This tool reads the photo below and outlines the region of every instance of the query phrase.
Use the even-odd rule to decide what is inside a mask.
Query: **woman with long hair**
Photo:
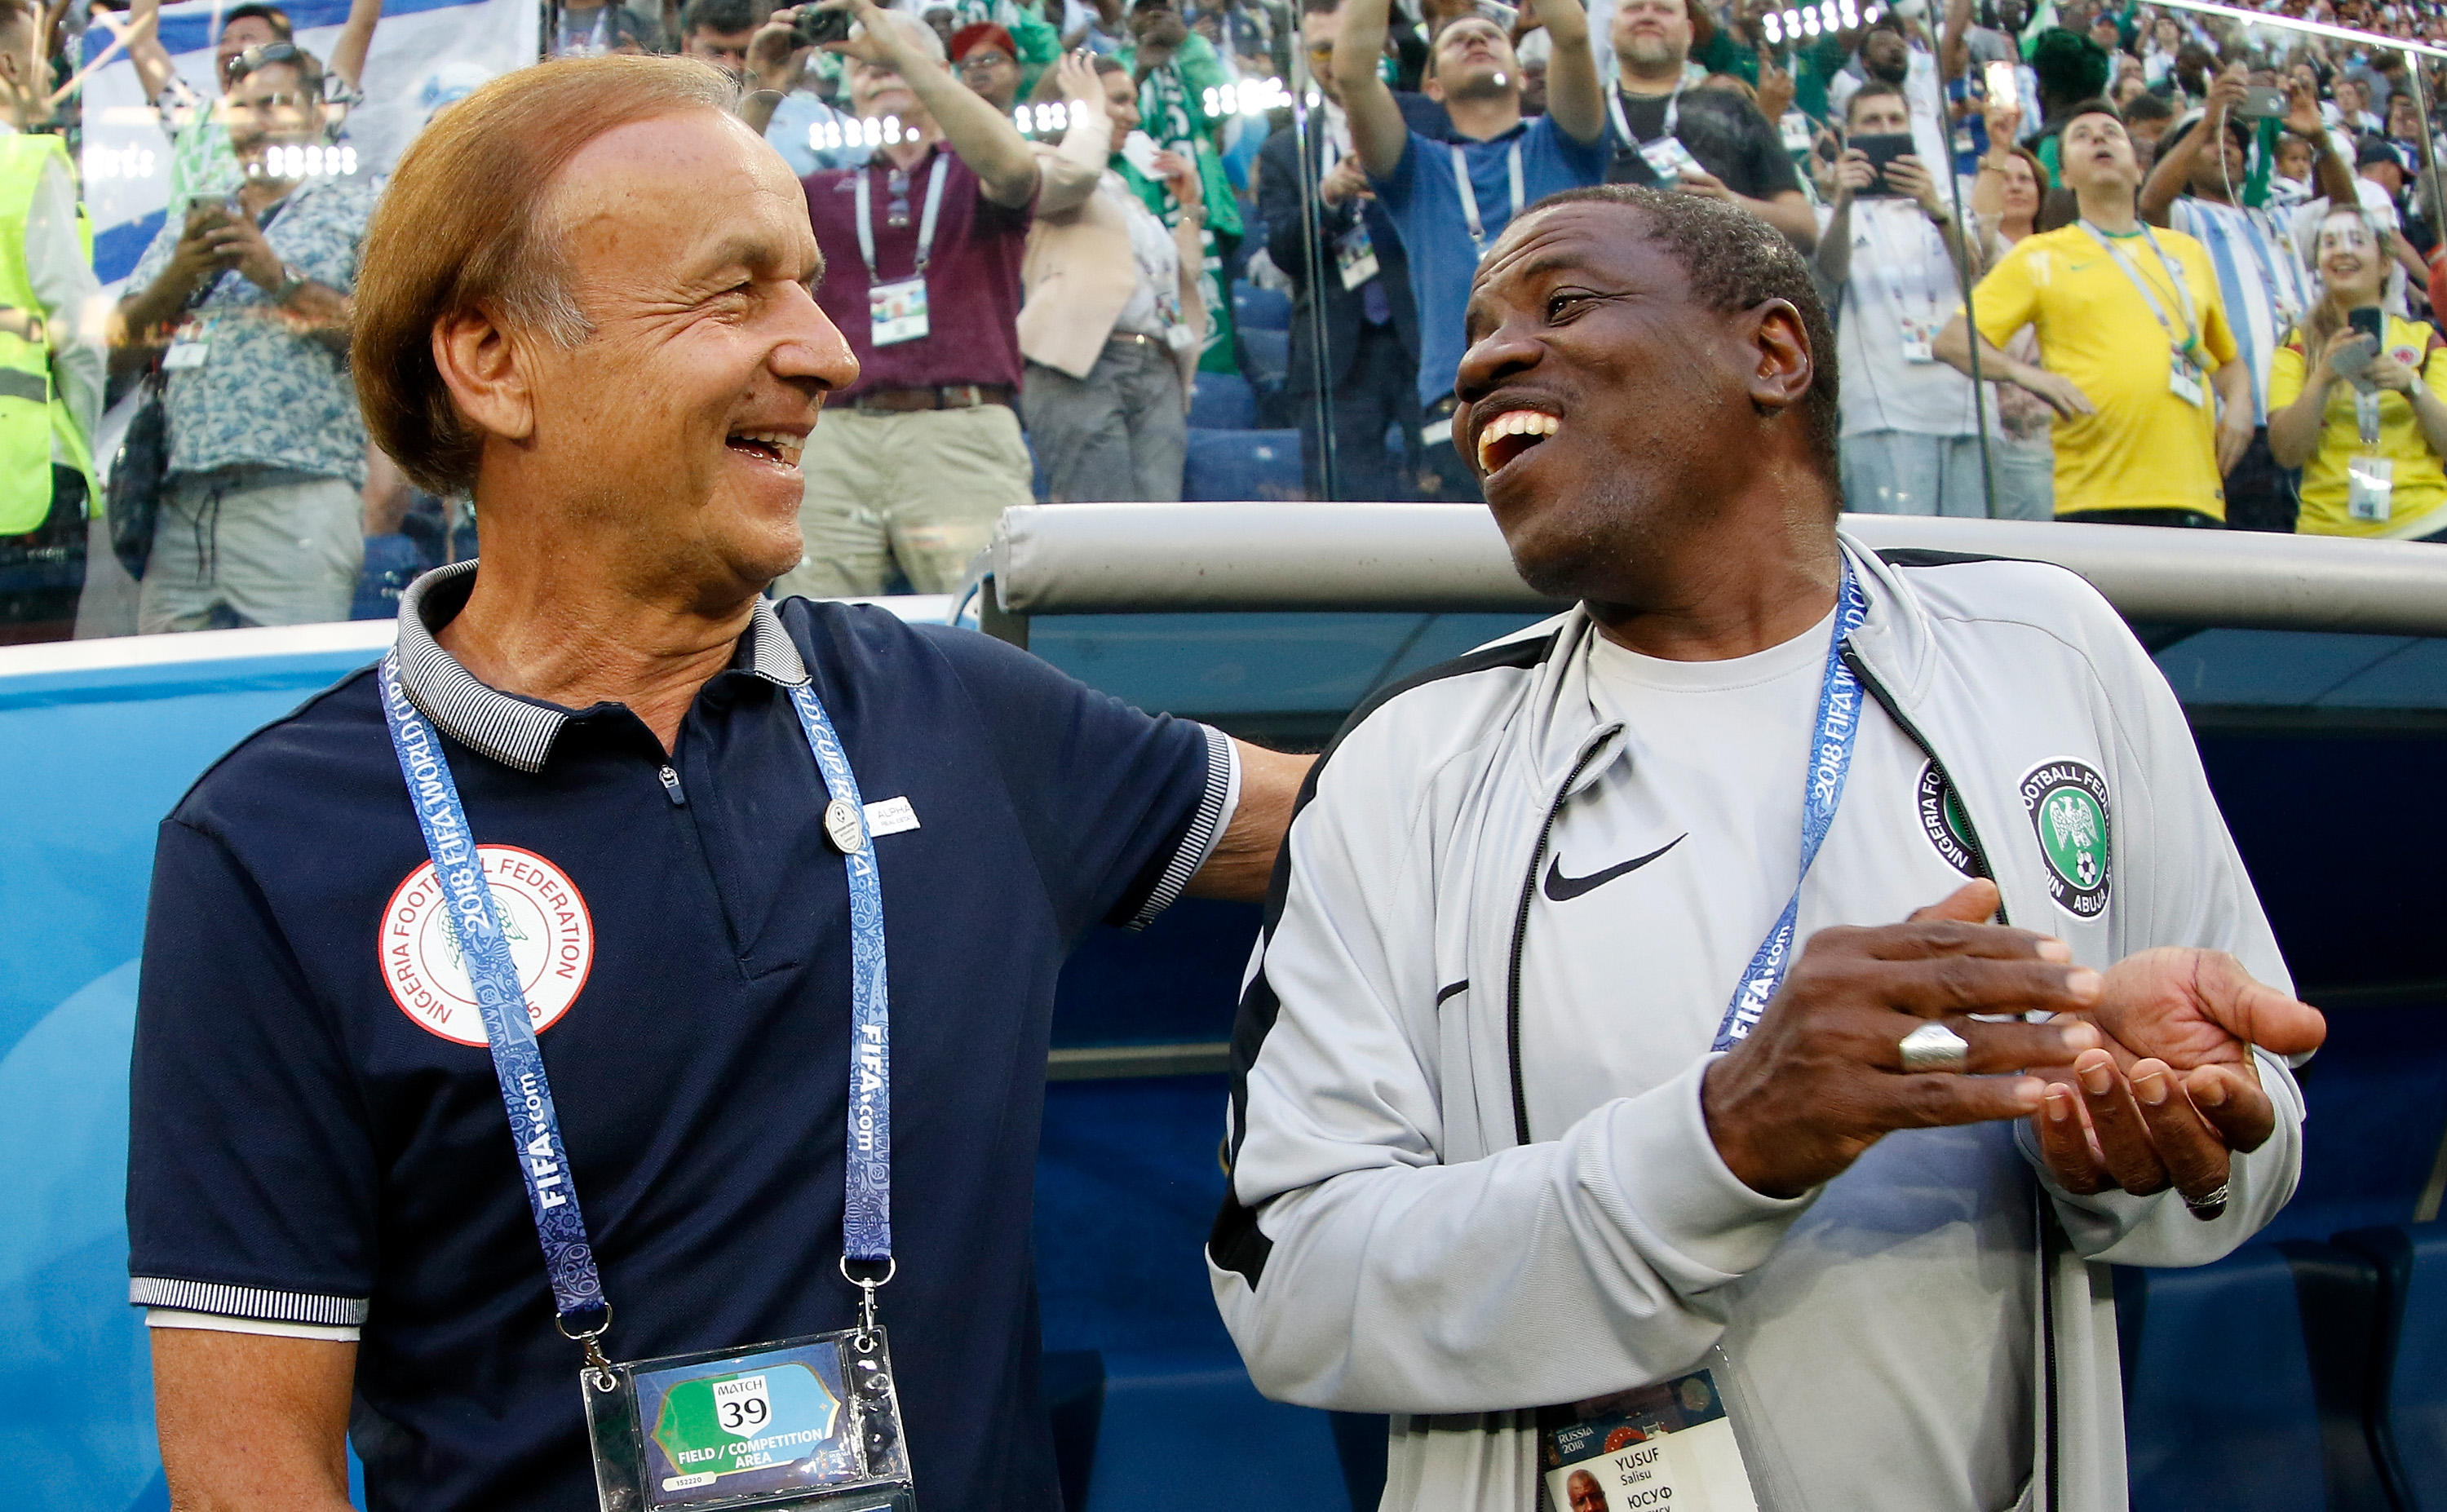
[[[1983,266],[1993,267],[2015,243],[2034,233],[2048,178],[2037,156],[2016,142],[2022,115],[2016,106],[1991,103],[1984,113],[1990,149],[1982,159],[1969,200]],[[1992,513],[1998,518],[2047,520],[2053,517],[2053,410],[2045,401],[2014,384],[1998,383],[1992,387],[2001,436],[1990,456],[1993,483]],[[2040,356],[2035,332],[2026,327],[2002,347],[2010,357],[2037,366]]]
[[[2447,540],[2447,350],[2431,326],[2383,313],[2381,302],[2389,265],[2368,222],[2349,209],[2329,215],[2318,233],[2317,258],[2324,294],[2275,351],[2270,372],[2268,443],[2279,465],[2302,468],[2300,533]]]

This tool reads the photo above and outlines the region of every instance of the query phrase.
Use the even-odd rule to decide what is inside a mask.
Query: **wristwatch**
[[[293,263],[284,262],[281,266],[283,281],[270,295],[272,302],[284,305],[310,281],[306,274]]]

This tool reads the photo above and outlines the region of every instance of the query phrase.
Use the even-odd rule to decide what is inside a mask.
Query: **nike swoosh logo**
[[[1667,853],[1687,837],[1687,833],[1655,851],[1616,864],[1581,878],[1568,878],[1562,872],[1560,855],[1555,858],[1545,879],[1544,890],[1548,900],[1559,903],[1577,898],[1611,881],[1639,869]]]

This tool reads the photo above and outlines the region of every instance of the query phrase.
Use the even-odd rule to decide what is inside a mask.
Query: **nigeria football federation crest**
[[[2111,882],[2112,851],[2109,791],[2105,779],[2092,766],[2074,759],[2059,759],[2041,764],[2021,780],[2019,790],[2045,860],[2049,891],[2056,903],[2080,919],[2099,917],[2107,906]]]
[[[1915,806],[1924,834],[1944,860],[1967,879],[1983,875],[1971,844],[1969,825],[1959,802],[1933,760],[1925,763],[1916,783]]]
[[[561,867],[535,852],[513,846],[484,843],[477,848],[536,1031],[547,1030],[567,1012],[586,982],[596,952],[591,917],[578,888]],[[402,880],[384,911],[376,944],[384,976],[398,1006],[419,1028],[460,1044],[483,1048],[487,1041],[449,908],[430,860]]]

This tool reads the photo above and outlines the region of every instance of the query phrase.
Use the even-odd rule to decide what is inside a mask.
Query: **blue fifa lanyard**
[[[557,1324],[590,1349],[608,1325],[611,1312],[589,1242],[547,1078],[519,976],[447,761],[428,719],[403,694],[396,649],[380,663],[379,687],[387,724],[473,987],[554,1295]],[[829,719],[809,683],[789,693],[829,795],[825,827],[838,835],[854,824],[858,848],[844,851],[851,911],[853,1010],[845,1186],[844,1270],[850,1259],[891,1265],[888,1008],[880,877],[854,777]],[[871,1307],[873,1282],[863,1282]]]
[[[1850,563],[1846,558],[1805,780],[1799,872],[1793,893],[1740,978],[1711,1049],[1716,1051],[1729,1050],[1751,1033],[1779,987],[1789,964],[1802,886],[1831,827],[1841,800],[1858,731],[1863,690],[1842,654],[1847,636],[1864,621],[1867,607]]]

